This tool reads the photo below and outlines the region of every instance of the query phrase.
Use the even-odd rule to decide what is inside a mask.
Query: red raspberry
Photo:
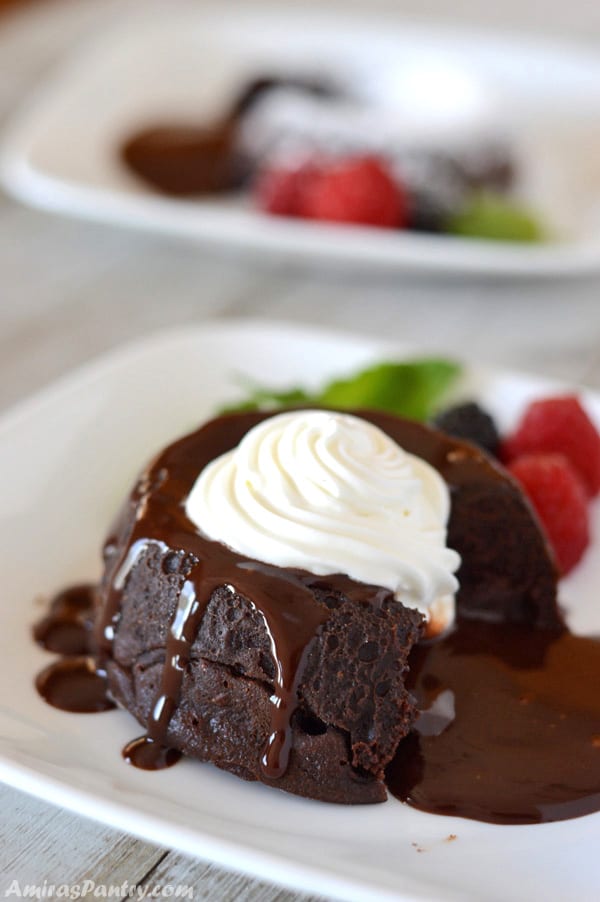
[[[385,163],[376,157],[360,157],[338,161],[323,169],[306,187],[303,209],[303,215],[310,219],[344,223],[354,223],[389,228],[400,228],[406,225],[408,217],[408,204],[405,192],[392,175]]]
[[[508,470],[522,486],[533,505],[544,527],[555,554],[560,569],[563,575],[569,572],[580,560],[589,542],[589,524],[586,492],[579,476],[566,458],[558,454],[533,454],[520,457],[510,464]]]
[[[556,453],[564,455],[579,474],[589,495],[594,497],[600,489],[600,435],[593,424],[576,396],[565,396],[548,398],[531,403],[525,412],[515,432],[504,443],[502,453],[503,459],[510,461],[523,454]]]
[[[259,207],[266,212],[277,215],[297,217],[303,215],[303,204],[306,188],[319,172],[316,165],[307,163],[295,168],[275,167],[265,169],[259,176],[255,186],[255,196]]]

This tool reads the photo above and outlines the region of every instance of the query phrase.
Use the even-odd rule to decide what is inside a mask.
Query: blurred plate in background
[[[374,20],[347,12],[340,18],[297,9],[280,12],[247,9],[230,16],[204,5],[171,4],[167,12],[154,11],[120,24],[82,51],[26,105],[5,135],[0,171],[6,190],[26,203],[71,215],[226,245],[252,252],[353,266],[507,274],[566,274],[600,269],[600,57],[551,43],[403,23],[396,18]],[[549,226],[554,240],[541,244],[521,244],[351,226],[325,225],[259,214],[243,197],[176,200],[154,194],[128,173],[118,158],[118,146],[135,128],[159,121],[201,121],[217,117],[231,95],[250,77],[267,72],[314,72],[315,68],[346,84],[385,114],[394,110],[409,138],[422,141],[433,134],[441,149],[491,126],[509,139],[519,162],[521,194]]]

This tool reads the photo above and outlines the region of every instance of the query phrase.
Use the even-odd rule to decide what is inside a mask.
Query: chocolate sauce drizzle
[[[165,760],[164,749],[169,747],[168,734],[170,721],[179,703],[184,675],[201,622],[213,592],[224,585],[248,599],[263,618],[269,638],[276,669],[271,705],[271,729],[261,760],[263,775],[274,781],[286,772],[291,748],[291,717],[297,705],[297,690],[311,645],[329,614],[315,598],[310,586],[315,580],[314,575],[265,565],[240,555],[200,534],[185,512],[185,502],[199,473],[211,460],[238,444],[243,436],[263,415],[244,417],[214,421],[202,430],[167,448],[140,479],[105,549],[107,568],[94,638],[101,668],[111,659],[114,637],[119,623],[123,589],[129,572],[143,551],[153,544],[180,551],[192,558],[194,563],[185,580],[176,612],[168,633],[160,690],[153,707],[145,736],[126,747],[124,754],[129,763],[153,769]],[[357,588],[347,576],[337,575],[333,579],[338,589],[350,595]],[[375,588],[373,592],[378,600],[382,590]]]
[[[35,684],[39,693],[46,702],[57,708],[75,713],[93,713],[113,709],[115,705],[107,691],[106,675],[98,669],[93,659],[89,657],[74,656],[61,658],[38,674]]]
[[[45,649],[64,655],[84,655],[89,653],[90,638],[93,627],[93,610],[96,587],[89,584],[77,584],[60,592],[52,599],[47,615],[33,627],[34,640]]]
[[[126,746],[123,755],[131,764],[149,769],[157,769],[161,762],[174,763],[174,756],[164,759],[170,721],[178,706],[185,672],[201,622],[213,592],[223,586],[230,586],[232,591],[249,597],[253,606],[262,616],[268,633],[276,669],[271,704],[271,730],[261,760],[262,771],[267,779],[277,779],[286,772],[291,748],[291,717],[297,705],[296,695],[304,664],[311,644],[328,615],[316,602],[309,588],[292,574],[235,556],[218,543],[202,539],[202,547],[194,541],[195,554],[201,551],[205,557],[195,565],[183,584],[178,606],[168,634],[160,690],[152,710],[146,735]],[[144,548],[153,540],[143,539]],[[116,618],[112,612],[111,623]]]
[[[551,630],[462,618],[450,635],[416,646],[411,656],[408,683],[422,710],[412,734],[403,742],[387,772],[387,785],[395,796],[422,810],[499,823],[531,823],[569,818],[600,810],[600,641],[570,635],[557,619]],[[45,699],[59,708],[81,711],[104,710],[114,705],[106,693],[105,669],[111,660],[120,619],[123,590],[129,572],[151,544],[188,555],[191,562],[169,630],[160,685],[145,735],[128,744],[122,752],[130,763],[150,770],[172,765],[181,753],[169,745],[169,725],[180,698],[182,684],[206,607],[215,589],[224,587],[247,598],[264,620],[276,666],[271,708],[271,724],[261,763],[266,780],[275,780],[285,772],[291,748],[291,719],[308,652],[328,615],[312,591],[323,580],[303,571],[284,570],[242,557],[199,534],[185,514],[185,500],[200,470],[211,460],[238,444],[244,434],[266,415],[250,414],[220,418],[166,449],[139,480],[105,546],[106,574],[97,596],[92,587],[78,587],[56,596],[49,615],[34,629],[35,636],[46,648],[74,656],[64,658],[38,675],[36,686]],[[481,462],[461,454],[448,455],[448,444],[414,424],[401,423],[401,431],[394,436],[393,419],[368,415],[409,450],[420,454],[439,470],[454,490],[481,476]],[[384,589],[360,585],[340,574],[325,578],[330,589],[377,606],[391,594]],[[93,601],[96,611],[94,634],[89,629]],[[490,468],[486,479],[503,479]],[[93,650],[94,660],[80,655]]]

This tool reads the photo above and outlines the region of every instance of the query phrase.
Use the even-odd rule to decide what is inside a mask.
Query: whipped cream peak
[[[460,555],[446,547],[446,527],[450,509],[449,490],[438,472],[422,459],[406,452],[383,431],[357,416],[320,410],[302,410],[279,414],[262,421],[247,433],[237,447],[216,459],[201,471],[186,501],[186,515],[206,536],[231,547],[234,551],[276,566],[301,568],[320,576],[341,571],[359,582],[386,587],[404,604],[420,609],[430,621],[430,631],[439,632],[451,624],[454,614],[454,593],[459,585],[454,575],[460,563]]]

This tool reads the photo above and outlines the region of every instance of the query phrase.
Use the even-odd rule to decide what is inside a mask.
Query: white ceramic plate
[[[600,267],[600,57],[585,51],[476,32],[411,25],[394,18],[363,18],[347,10],[334,17],[314,10],[237,10],[234,17],[204,5],[170,1],[163,12],[151,9],[98,38],[34,97],[6,133],[1,168],[4,188],[27,203],[78,216],[266,253],[353,266],[448,270],[510,274],[572,273]],[[230,93],[249,75],[267,71],[315,71],[315,66],[349,81],[381,105],[399,110],[417,133],[445,116],[447,137],[454,136],[480,115],[508,133],[522,162],[522,191],[559,236],[551,244],[531,246],[351,227],[331,226],[268,217],[235,200],[175,201],[154,195],[124,170],[115,153],[120,141],[136,127],[156,120],[199,119],[218,113]],[[426,86],[417,96],[414,83]]]
[[[213,767],[188,760],[167,771],[151,773],[136,770],[123,763],[119,749],[137,733],[134,719],[122,710],[95,715],[73,715],[48,707],[35,693],[32,677],[52,658],[34,645],[28,631],[43,609],[43,598],[74,581],[98,577],[100,545],[113,515],[139,468],[157,449],[214,412],[215,407],[236,396],[235,373],[282,385],[307,381],[306,360],[311,359],[311,381],[350,371],[370,360],[404,354],[398,347],[283,325],[233,323],[164,334],[127,347],[78,372],[6,415],[0,422],[0,545],[3,551],[3,600],[0,606],[0,778],[18,788],[151,840],[293,887],[354,900],[368,899],[494,902],[529,902],[533,899],[597,901],[600,867],[597,851],[600,815],[540,826],[503,827],[424,814],[391,799],[383,805],[350,808],[308,801],[244,782]],[[469,373],[463,390],[476,392],[508,424],[528,397],[556,387],[521,375]],[[563,589],[564,600],[578,612],[571,622],[578,631],[599,629],[600,547],[590,553]],[[589,397],[590,410],[600,419],[600,399]]]

